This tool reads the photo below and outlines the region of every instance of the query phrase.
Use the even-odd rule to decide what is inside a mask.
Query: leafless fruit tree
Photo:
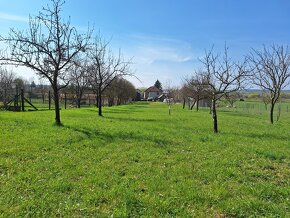
[[[73,58],[79,53],[85,51],[90,38],[91,33],[90,29],[86,34],[79,34],[74,27],[71,26],[70,21],[64,21],[61,17],[61,9],[64,3],[64,0],[51,0],[51,5],[47,5],[38,15],[29,19],[29,28],[25,31],[20,31],[15,29],[11,29],[8,37],[0,37],[0,41],[4,43],[8,46],[6,50],[0,54],[0,60],[2,64],[4,64],[27,67],[33,70],[40,76],[49,80],[54,93],[55,113],[55,119],[57,126],[61,125],[59,97],[59,90],[60,90],[68,85],[67,78],[67,71],[71,66]]]
[[[135,98],[136,94],[136,89],[132,83],[125,79],[121,78],[116,78],[107,89],[106,88],[105,94],[108,100],[108,106],[118,105],[125,104],[131,101]]]
[[[183,109],[185,108],[186,100],[188,100],[189,96],[190,96],[192,95],[191,90],[190,90],[186,81],[186,78],[185,81],[182,86],[180,90],[182,99],[183,99]]]
[[[217,101],[226,95],[233,92],[238,91],[241,87],[248,74],[247,66],[246,61],[239,63],[234,62],[228,55],[228,49],[226,46],[224,52],[222,56],[218,54],[213,54],[213,49],[205,52],[205,56],[200,60],[204,66],[204,74],[206,82],[209,87],[209,95],[211,98],[212,105],[211,108],[213,123],[213,128],[215,133],[218,133],[218,129],[217,108],[216,110],[217,105]]]
[[[290,59],[290,55],[289,46],[284,46],[274,45],[268,48],[264,47],[261,51],[253,49],[251,53],[248,57],[249,62],[251,63],[252,69],[252,80],[253,84],[260,87],[264,92],[268,92],[270,96],[270,123],[274,124],[273,123],[273,117],[275,105],[279,99],[281,94],[282,89],[286,87],[289,83],[289,79],[290,73],[289,74]]]
[[[70,68],[69,72],[70,84],[70,88],[72,91],[72,92],[74,95],[77,102],[77,107],[80,108],[81,106],[81,100],[83,96],[86,89],[88,89],[89,84],[88,71],[88,61],[86,57],[80,58],[81,57],[77,57],[74,62],[76,63]]]
[[[8,71],[8,70],[4,68],[0,68],[0,102],[1,100],[5,109],[7,107],[7,103],[12,100],[13,96],[13,83],[15,78],[15,74],[11,71]]]
[[[242,94],[238,92],[230,92],[232,93],[227,93],[224,97],[227,103],[229,103],[230,107],[233,108],[235,103],[235,102],[239,101],[242,97]]]
[[[122,58],[120,50],[118,56],[115,56],[109,47],[109,42],[105,41],[100,35],[97,35],[94,40],[88,52],[90,62],[89,67],[89,80],[90,86],[95,94],[97,95],[97,100],[98,112],[99,116],[102,116],[102,96],[104,92],[107,88],[116,78],[120,78],[125,76],[129,76],[134,75],[130,71],[129,66],[130,68],[130,61],[126,61]]]
[[[190,93],[190,96],[194,99],[194,103],[192,104],[191,109],[192,109],[194,105],[196,105],[196,109],[198,112],[199,108],[199,104],[200,100],[201,100],[208,97],[208,89],[209,87],[207,83],[207,78],[203,72],[201,71],[197,71],[190,77],[185,79],[185,83]]]
[[[265,108],[265,110],[268,110],[268,104],[272,103],[271,102],[271,97],[269,93],[270,92],[265,92],[264,90],[261,94],[261,98],[264,104]]]

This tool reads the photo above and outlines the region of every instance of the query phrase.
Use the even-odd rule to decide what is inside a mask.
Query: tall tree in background
[[[155,87],[161,90],[162,90],[162,85],[160,81],[158,80],[157,79],[154,85]]]
[[[218,129],[217,108],[216,110],[217,105],[217,101],[221,99],[224,96],[230,93],[238,91],[241,87],[248,74],[248,70],[246,68],[247,65],[245,61],[241,63],[237,63],[231,60],[231,59],[228,55],[228,48],[225,46],[224,55],[222,56],[213,53],[213,49],[205,52],[205,57],[201,61],[204,66],[204,73],[205,71],[204,77],[209,88],[209,93],[211,97],[212,104],[211,109],[212,110],[213,128],[215,133],[218,133]]]
[[[38,86],[40,90],[42,99],[42,102],[44,105],[45,101],[45,97],[47,92],[49,91],[47,86],[46,86],[45,82],[43,78],[39,78],[39,82]]]
[[[0,101],[4,102],[3,103],[4,108],[8,107],[7,106],[7,103],[12,100],[13,96],[13,85],[15,77],[15,75],[11,70],[10,73],[7,69],[1,68],[0,69]]]
[[[116,78],[107,89],[105,92],[105,94],[108,99],[108,104],[109,106],[113,106],[114,104],[118,105],[125,104],[129,102],[136,97],[136,89],[132,83],[122,78]]]
[[[103,40],[99,34],[93,42],[88,55],[90,61],[89,68],[89,80],[90,86],[94,92],[97,96],[98,112],[99,116],[102,116],[102,96],[104,92],[111,83],[117,78],[121,78],[124,76],[129,76],[134,75],[129,71],[130,62],[123,59],[121,55],[120,50],[118,56],[114,56],[112,52],[109,47],[109,42]]]
[[[70,68],[69,73],[70,83],[70,87],[76,99],[77,103],[77,107],[80,108],[81,106],[81,100],[83,96],[85,91],[88,87],[89,83],[88,72],[88,67],[86,58],[80,59],[82,58],[77,57],[74,62],[76,63]]]
[[[188,95],[194,99],[194,103],[192,104],[191,109],[192,109],[195,104],[197,112],[199,109],[199,104],[200,100],[204,99],[204,98],[208,97],[208,88],[207,79],[205,75],[202,71],[197,71],[190,77],[185,79],[185,85],[186,85],[190,95]]]
[[[67,78],[67,71],[71,66],[73,58],[79,53],[85,51],[91,35],[91,31],[89,31],[85,34],[79,34],[74,27],[71,26],[70,21],[63,21],[61,17],[61,9],[64,3],[62,0],[52,0],[50,6],[48,5],[40,12],[38,16],[30,17],[29,22],[29,27],[26,32],[12,29],[7,37],[0,37],[0,41],[8,45],[6,51],[1,53],[0,60],[2,64],[8,64],[18,66],[24,66],[33,70],[41,77],[48,79],[54,92],[55,114],[55,120],[57,125],[61,125],[59,98],[59,90],[60,90],[68,85]]]
[[[242,98],[242,94],[238,92],[233,92],[225,94],[225,96],[224,97],[226,102],[230,104],[228,105],[232,108],[234,107],[234,103],[241,99]]]
[[[289,83],[289,78],[290,74],[289,70],[290,62],[290,54],[288,45],[285,47],[283,46],[274,45],[269,48],[264,47],[261,51],[257,50],[253,50],[251,54],[248,57],[249,60],[252,66],[252,80],[253,84],[260,87],[264,92],[269,93],[270,101],[270,123],[274,124],[273,123],[273,117],[275,105],[279,99],[281,94],[282,89],[286,87]]]

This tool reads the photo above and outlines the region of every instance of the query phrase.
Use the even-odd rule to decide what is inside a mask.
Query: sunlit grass
[[[202,109],[198,112],[182,109],[181,105],[173,105],[172,117],[168,115],[167,105],[159,103],[142,103],[104,109],[104,117],[98,117],[96,108],[62,110],[61,113],[64,126],[59,128],[53,125],[54,111],[26,112],[22,113],[0,112],[0,213],[3,217],[12,216],[108,216],[113,215],[117,217],[140,216],[154,217],[175,216],[183,217],[190,216],[236,216],[240,217],[257,216],[290,216],[290,121],[290,113],[283,112],[282,119],[273,125],[269,124],[266,113],[260,116],[243,111],[227,110],[218,112],[220,132],[217,136],[212,131],[211,118],[207,109]]]

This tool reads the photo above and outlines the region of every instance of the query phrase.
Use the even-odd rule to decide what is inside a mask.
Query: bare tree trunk
[[[56,86],[55,88],[54,86],[53,91],[54,89],[54,94],[55,110],[55,121],[57,126],[61,126],[60,113],[59,95],[59,91]]]
[[[195,104],[195,101],[191,106],[190,110],[192,110]]]
[[[270,123],[273,124],[273,120],[274,110],[275,104],[272,100],[270,110]]]
[[[102,113],[102,96],[100,91],[99,90],[98,97],[98,102],[97,100],[98,106],[98,114],[99,116],[103,116]]]
[[[81,104],[82,94],[81,90],[79,90],[76,92],[77,102],[77,108],[81,108]]]
[[[278,106],[278,112],[277,117],[277,121],[279,121],[281,114],[281,100]]]
[[[212,102],[212,111],[211,109],[212,113],[213,125],[214,129],[214,133],[218,133],[218,124],[217,119],[216,104],[216,99],[213,99]]]
[[[168,112],[170,116],[171,114],[171,102],[169,97],[168,102]]]
[[[196,103],[196,99],[191,106],[190,110],[191,108],[191,111]]]
[[[99,107],[99,95],[97,91],[96,96],[96,105],[98,109]]]
[[[186,102],[185,98],[183,98],[183,110],[185,108],[185,104]]]
[[[113,106],[114,102],[114,98],[113,97],[109,97],[108,100],[108,106],[111,107]]]
[[[196,111],[199,111],[199,100],[201,99],[197,98],[196,103]]]
[[[77,102],[77,107],[80,108],[81,108],[81,97],[78,97]]]

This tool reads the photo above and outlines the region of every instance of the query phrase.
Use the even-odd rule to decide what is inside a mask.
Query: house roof
[[[144,91],[146,92],[161,92],[161,90],[154,86],[153,86],[149,87],[149,88]]]
[[[159,94],[158,99],[159,99],[163,97],[167,98],[166,97],[166,95],[164,93],[160,95]]]

